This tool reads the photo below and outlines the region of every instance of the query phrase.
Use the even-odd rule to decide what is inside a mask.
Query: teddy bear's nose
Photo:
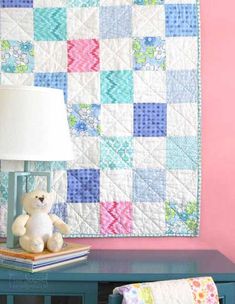
[[[44,201],[44,197],[40,197],[38,198],[42,203]]]

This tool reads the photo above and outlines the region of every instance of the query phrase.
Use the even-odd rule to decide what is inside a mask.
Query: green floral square
[[[24,41],[8,40],[4,40],[2,41],[1,42],[1,63],[2,61],[1,71],[7,73],[29,73],[33,72],[34,66],[34,47],[31,41]]]
[[[135,70],[149,70],[153,71],[156,70],[161,70],[165,71],[166,67],[166,59],[165,44],[165,40],[160,37],[145,37],[143,38],[135,38],[133,41],[133,66]]]
[[[68,106],[68,119],[71,132],[72,136],[76,137],[79,136],[99,136],[100,134],[100,105],[94,104],[88,105],[90,104],[73,104],[72,106]]]
[[[167,233],[169,235],[181,234],[188,235],[193,235],[197,234],[198,230],[198,203],[196,202],[188,202],[186,206],[184,207],[183,208],[172,202],[166,202],[165,205],[165,214]]]
[[[133,152],[133,147],[132,138],[130,137],[104,137],[101,141],[101,148],[100,146],[101,152],[100,165],[101,169],[123,169],[132,168]]]

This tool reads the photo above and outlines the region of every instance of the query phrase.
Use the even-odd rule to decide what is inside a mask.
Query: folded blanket
[[[186,279],[165,281],[142,283],[131,284],[118,287],[113,290],[113,293],[117,293],[123,295],[123,304],[219,304],[219,299],[217,289],[215,283],[211,277],[200,277],[198,278],[192,278]]]

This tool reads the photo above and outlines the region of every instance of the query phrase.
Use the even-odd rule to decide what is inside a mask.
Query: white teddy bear
[[[61,233],[66,234],[70,233],[70,227],[60,219],[57,215],[53,214],[49,214],[53,204],[54,200],[54,194],[38,190],[31,192],[23,194],[22,201],[23,207],[27,214],[23,214],[17,217],[13,223],[12,227],[12,231],[15,236],[19,236],[19,242],[21,247],[26,251],[34,253],[38,253],[42,252],[46,248],[52,252],[60,251],[63,245],[63,239]],[[57,232],[53,233],[53,225],[62,233]]]

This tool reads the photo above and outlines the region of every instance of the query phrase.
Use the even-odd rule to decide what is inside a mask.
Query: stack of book
[[[79,262],[86,261],[91,247],[87,245],[65,242],[63,247],[61,251],[54,253],[45,250],[41,253],[29,253],[20,248],[16,248],[12,249],[7,248],[5,244],[0,244],[0,266],[8,268],[30,272],[36,272],[70,264]]]

